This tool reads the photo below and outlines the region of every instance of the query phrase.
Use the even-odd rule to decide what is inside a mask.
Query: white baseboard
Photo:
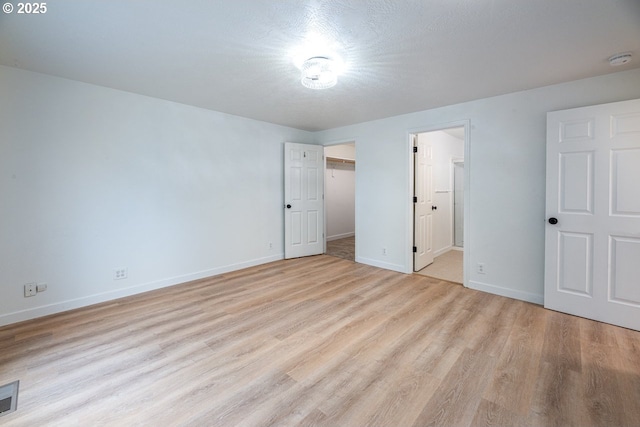
[[[356,257],[356,262],[369,265],[380,268],[395,271],[402,273],[406,273],[404,265],[394,264],[372,259],[361,257]]]
[[[501,287],[484,283],[473,281],[469,281],[468,287],[471,289],[477,290],[493,294],[507,297],[532,303],[540,305],[544,304],[544,295],[530,293]]]
[[[355,236],[355,232],[351,232],[349,233],[345,233],[331,236],[327,236],[326,241],[331,241]]]
[[[88,306],[154,290],[176,285],[250,267],[284,259],[284,254],[280,253],[272,256],[255,259],[240,263],[223,266],[188,274],[160,280],[141,284],[117,290],[64,301],[28,309],[6,314],[0,316],[0,326],[6,325]]]

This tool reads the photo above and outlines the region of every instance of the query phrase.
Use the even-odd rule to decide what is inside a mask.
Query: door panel
[[[290,212],[290,221],[291,221],[289,229],[291,233],[290,240],[291,245],[301,245],[303,240],[302,223],[303,225],[302,216],[302,212]]]
[[[414,188],[416,200],[414,204],[414,245],[416,249],[414,255],[414,271],[418,271],[422,269],[433,262],[434,256],[432,244],[433,240],[433,231],[432,227],[433,221],[433,186],[432,182],[433,166],[433,158],[432,145],[426,136],[419,135],[414,137],[414,143],[417,148],[417,151],[414,156]]]
[[[593,139],[594,120],[590,118],[585,118],[583,119],[577,119],[562,121],[559,124],[559,141],[560,143],[577,141],[582,142]]]
[[[285,143],[284,163],[285,197],[285,258],[292,258],[319,254],[323,252],[324,243],[323,196],[323,147],[313,145],[290,143]]]
[[[625,114],[614,114],[611,116],[612,126],[612,137],[621,136],[627,134],[635,134],[640,133],[640,113],[636,112]]]
[[[612,156],[611,167],[612,171],[611,202],[612,202],[611,211],[612,215],[627,215],[640,216],[640,184],[637,180],[637,172],[636,168],[640,165],[640,149],[628,149],[626,150],[612,150]]]
[[[319,169],[314,167],[307,168],[307,200],[310,201],[315,201],[315,202],[319,201],[319,188],[318,184],[320,171]]]
[[[578,152],[574,153],[560,153],[560,211],[589,214],[593,214],[593,152]]]
[[[589,234],[579,233],[559,232],[559,245],[558,264],[559,268],[558,281],[558,288],[560,291],[587,296],[592,296],[592,287],[593,245],[593,235]]]
[[[320,228],[319,219],[319,212],[315,210],[309,210],[307,213],[307,243],[310,244],[319,243],[320,237],[318,234]]]
[[[610,255],[611,274],[609,282],[609,293],[611,302],[640,307],[640,286],[638,286],[638,279],[640,276],[640,238],[636,238],[612,236]]]
[[[299,167],[290,167],[290,181],[289,185],[290,191],[290,195],[289,197],[290,201],[302,201],[302,169]]]
[[[557,224],[547,222],[545,240],[545,307],[556,310],[633,329],[640,330],[640,222],[640,100],[635,100],[549,113],[547,117],[547,218],[557,218]]]

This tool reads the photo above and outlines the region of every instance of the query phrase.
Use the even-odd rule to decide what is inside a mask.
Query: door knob
[[[550,217],[552,218],[548,218],[550,219],[548,220],[549,224],[556,225],[558,223],[558,219],[554,217]]]
[[[291,209],[292,205],[291,207],[291,204],[287,204],[286,207],[287,209]]]
[[[432,206],[431,209],[433,210],[437,210],[437,206]]]

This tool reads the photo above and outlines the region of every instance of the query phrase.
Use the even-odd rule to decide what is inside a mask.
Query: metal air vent
[[[5,385],[0,386],[0,416],[6,415],[13,412],[17,409],[17,399],[18,395],[19,381],[16,381]]]

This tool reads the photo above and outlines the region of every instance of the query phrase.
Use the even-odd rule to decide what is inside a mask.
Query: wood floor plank
[[[495,307],[495,311],[480,311],[468,320],[470,320],[459,332],[460,336],[466,347],[472,349],[477,352],[483,352],[493,357],[500,355],[513,326],[514,321],[520,307],[516,304],[506,298],[501,298],[501,304]],[[496,312],[502,313],[497,319],[494,314]]]
[[[495,365],[495,359],[487,354],[467,349],[460,356],[447,375],[442,381],[434,393],[434,396],[430,399],[414,422],[413,426],[466,426],[471,424],[481,400],[482,395],[489,381]]]
[[[546,329],[546,311],[540,307],[529,304],[513,304],[519,307],[520,311],[514,323],[506,343],[499,357],[491,383],[484,393],[484,398],[513,413],[524,415],[529,413],[539,368]],[[486,409],[496,409],[490,404]]]
[[[558,367],[569,369],[576,372],[581,372],[580,320],[578,317],[570,316],[557,312],[549,311],[547,315],[547,328],[545,334],[545,340],[542,352],[542,360]]]
[[[614,347],[596,342],[583,340],[581,343],[582,347],[582,386],[590,425],[596,426],[605,425],[624,425],[624,410],[623,401],[615,396],[622,396],[622,391],[618,382],[617,370],[618,362],[613,351]]]
[[[530,423],[534,426],[545,426],[554,427],[590,425],[587,413],[588,409],[584,393],[581,374],[569,368],[561,361],[559,363],[545,362],[541,363],[532,400],[530,415]]]
[[[620,393],[619,399],[624,409],[623,412],[624,419],[621,425],[640,425],[640,389],[640,371],[636,368],[640,366],[640,337],[638,332],[622,328],[605,328],[605,334],[615,336],[617,345],[615,351],[610,355],[617,362],[616,371]]]
[[[440,361],[434,357],[427,357],[443,353],[434,350],[440,345],[427,332],[427,326],[434,318],[427,314],[426,307],[438,300],[438,287],[432,287],[413,296],[405,306],[397,307],[397,311],[388,313],[389,320],[375,328],[360,344],[350,349],[349,353],[362,365],[367,367],[367,381],[359,381],[345,393],[341,393],[339,403],[332,405],[323,404],[322,409],[328,416],[328,420],[337,425],[364,425],[407,416],[411,412],[408,408],[413,407],[415,413],[409,416],[414,418],[435,389],[440,380],[429,374],[429,369]],[[343,405],[343,401],[350,401],[351,405]],[[399,413],[399,407],[403,407],[405,411]],[[437,315],[436,311],[430,314]]]
[[[218,425],[269,426],[452,425],[637,426],[640,415],[640,333],[551,311],[539,307],[417,275],[406,275],[327,256],[318,256],[270,263],[0,328],[0,385],[20,379],[19,410],[0,419],[2,426],[135,425],[145,426]]]
[[[523,427],[529,425],[528,417],[512,412],[497,404],[488,400],[482,399],[471,425],[475,427],[497,427],[518,426]]]

